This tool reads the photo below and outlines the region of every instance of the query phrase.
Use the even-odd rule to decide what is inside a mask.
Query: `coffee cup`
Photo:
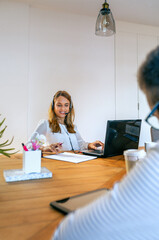
[[[152,148],[156,146],[158,144],[155,142],[145,142],[145,151],[147,152]]]
[[[143,149],[141,150],[134,149],[131,149],[124,151],[124,155],[125,159],[126,169],[127,173],[135,166],[136,162],[145,157],[146,154],[144,150]]]

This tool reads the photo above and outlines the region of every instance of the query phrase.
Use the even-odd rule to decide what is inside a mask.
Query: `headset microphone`
[[[67,116],[70,112],[71,111],[67,112],[64,114]]]

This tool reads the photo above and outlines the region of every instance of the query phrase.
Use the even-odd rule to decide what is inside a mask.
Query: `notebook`
[[[124,150],[131,149],[138,149],[139,140],[141,127],[141,119],[136,119],[134,120],[108,120],[107,123],[105,141],[104,150],[86,150],[82,151],[84,155],[85,154],[100,157],[109,157],[113,156],[122,155]]]

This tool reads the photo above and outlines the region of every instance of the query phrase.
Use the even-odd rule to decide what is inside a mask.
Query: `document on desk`
[[[44,158],[52,159],[57,160],[70,162],[74,163],[78,163],[91,160],[97,158],[96,156],[89,156],[78,154],[66,152],[61,153],[52,155],[44,156]]]

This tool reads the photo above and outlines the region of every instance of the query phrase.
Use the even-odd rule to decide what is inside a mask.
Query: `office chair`
[[[159,130],[155,129],[154,129],[152,126],[150,130],[151,134],[151,138],[152,142],[157,142],[159,139]]]

